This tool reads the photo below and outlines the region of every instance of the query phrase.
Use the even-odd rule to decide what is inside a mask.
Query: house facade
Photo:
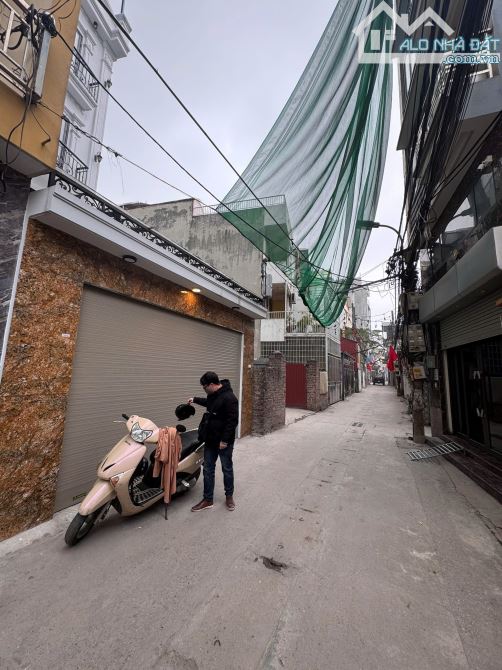
[[[254,358],[255,320],[266,316],[262,296],[158,232],[89,187],[86,180],[97,180],[96,171],[73,173],[57,168],[58,148],[54,141],[50,156],[37,156],[35,144],[29,170],[13,178],[8,193],[25,194],[17,210],[8,198],[1,224],[19,218],[18,256],[6,325],[0,402],[2,409],[2,468],[0,478],[0,539],[49,519],[57,511],[79,502],[93,483],[97,464],[123,433],[121,413],[145,415],[160,425],[175,423],[174,408],[198,391],[201,373],[213,369],[230,381],[240,401],[239,435],[250,433],[252,422],[252,365]],[[66,63],[66,71],[55,74],[60,97],[50,103],[61,111],[74,103],[63,97],[72,61],[61,53],[56,56]],[[39,181],[30,192],[30,178],[45,174],[45,185]],[[73,44],[78,15],[74,15],[73,30],[65,38]],[[55,84],[48,65],[48,93]],[[200,415],[187,422],[188,429],[196,427]],[[60,137],[59,124],[52,137]],[[96,108],[102,103],[101,89]],[[97,35],[103,30],[98,22]]]
[[[0,196],[1,255],[0,304],[0,379],[5,355],[7,338],[14,302],[25,230],[25,215],[32,177],[46,173],[56,165],[61,121],[57,115],[63,111],[71,57],[60,39],[52,37],[48,29],[41,28],[34,46],[31,40],[28,13],[40,11],[51,6],[51,2],[35,2],[32,9],[22,0],[0,0],[0,30],[3,36],[3,46],[0,52],[0,175],[1,179]],[[62,25],[61,34],[70,43],[74,42],[79,6],[78,0],[73,13]],[[56,21],[59,15],[56,11],[52,20]],[[52,114],[42,103],[56,112]]]

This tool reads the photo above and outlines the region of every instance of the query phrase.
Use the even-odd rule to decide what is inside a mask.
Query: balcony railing
[[[71,70],[74,75],[83,85],[96,103],[98,99],[99,85],[98,80],[95,80],[82,63],[74,56],[72,56]]]
[[[25,19],[29,6],[21,0],[0,0],[0,75],[18,92],[24,95],[30,89],[35,88],[34,74],[38,57],[35,49],[29,37],[29,26]]]
[[[84,184],[86,183],[88,171],[88,166],[77,156],[61,141],[59,144],[59,151],[56,165],[58,169]]]
[[[264,197],[259,200],[255,199],[251,199],[225,203],[226,207],[218,204],[213,206],[199,205],[195,205],[193,209],[193,216],[204,216],[214,214],[215,210],[219,213],[224,213],[230,210],[232,212],[263,208],[262,206],[269,207],[285,205],[286,201],[284,195]]]
[[[162,250],[168,255],[175,257],[179,263],[183,263],[227,287],[255,305],[263,307],[263,298],[254,294],[183,248],[170,241],[152,228],[146,225],[112,202],[75,180],[58,171],[50,174],[49,186],[57,188],[78,199],[88,207],[94,208],[103,215],[109,217],[111,221],[125,231],[129,237],[142,239],[154,245],[157,250]]]
[[[277,312],[269,312],[269,319],[281,320],[285,321],[286,330],[286,334],[305,335],[320,335],[325,333],[326,329],[308,312]]]

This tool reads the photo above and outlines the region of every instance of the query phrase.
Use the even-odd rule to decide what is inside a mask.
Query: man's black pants
[[[211,502],[213,501],[215,481],[215,467],[219,456],[223,474],[224,487],[226,496],[233,496],[234,488],[234,478],[232,457],[234,444],[230,444],[224,449],[219,449],[219,447],[205,446],[204,451],[204,465],[203,469],[204,487],[204,499]]]

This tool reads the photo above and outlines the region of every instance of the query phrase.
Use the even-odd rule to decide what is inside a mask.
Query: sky
[[[132,28],[132,36],[180,97],[239,171],[243,171],[278,116],[300,76],[336,5],[330,0],[125,0],[125,13]],[[132,48],[127,58],[115,62],[111,93],[182,163],[219,198],[223,197],[234,183],[235,175]],[[109,100],[104,142],[168,182],[209,204],[215,200],[186,176]],[[184,197],[174,190],[105,152],[100,168],[99,191],[117,203],[137,201],[155,203]],[[398,227],[403,197],[402,157],[395,149],[399,132],[399,102],[394,94],[392,126],[384,181],[376,221]],[[397,236],[389,230],[374,230],[360,272],[367,282],[384,277],[385,265],[367,273],[392,254]],[[370,301],[375,324],[390,319],[394,296],[377,287],[372,289]],[[121,0],[110,0],[114,11],[120,11]]]

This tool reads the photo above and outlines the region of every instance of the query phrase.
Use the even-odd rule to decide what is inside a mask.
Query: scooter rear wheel
[[[76,515],[70,524],[65,535],[65,543],[69,546],[73,546],[75,545],[87,536],[92,529],[104,506],[94,512],[85,516],[78,513]]]

